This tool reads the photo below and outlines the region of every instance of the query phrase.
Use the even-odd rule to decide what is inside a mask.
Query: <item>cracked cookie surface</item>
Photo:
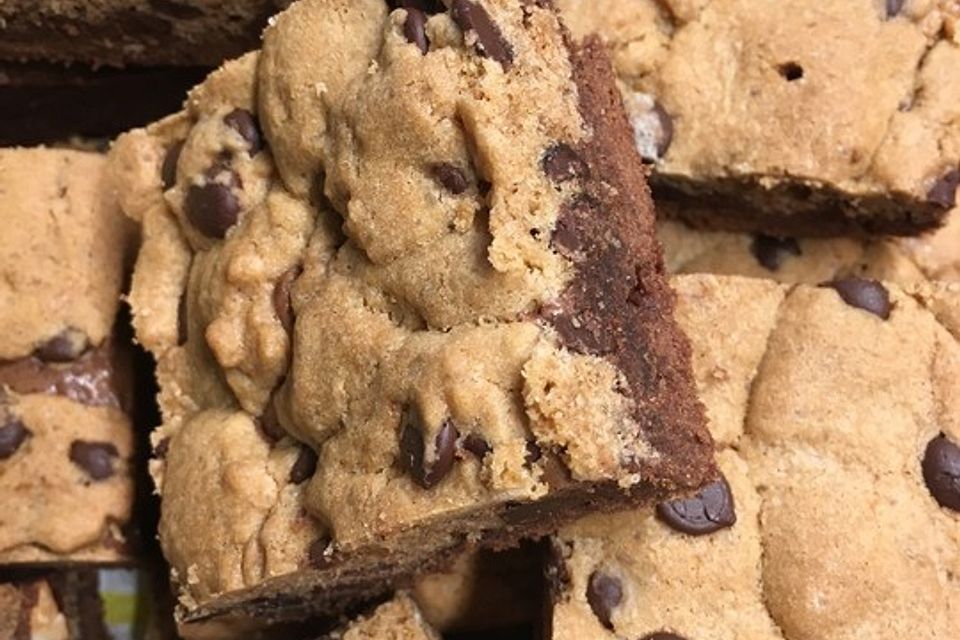
[[[298,502],[318,529],[297,573],[322,581],[339,572],[384,586],[403,563],[447,554],[467,537],[504,545],[573,514],[696,487],[712,473],[709,439],[690,383],[687,343],[671,321],[673,296],[663,277],[648,191],[607,60],[597,42],[570,50],[555,12],[543,3],[459,1],[429,15],[376,2],[303,2],[278,17],[264,36],[264,49],[226,65],[191,93],[184,113],[118,140],[112,152],[121,203],[143,225],[145,241],[131,291],[137,333],[157,356],[165,424],[153,437],[166,455],[151,467],[164,495],[163,543],[178,575],[186,606],[212,616],[203,601],[241,602],[245,586],[288,589],[298,578],[260,569],[253,525],[234,535],[230,521],[260,521],[276,496],[220,498],[223,472],[196,436],[211,419],[257,427],[274,442],[291,436],[317,454]],[[196,493],[218,516],[198,519],[191,511]],[[244,561],[231,573],[212,559],[221,553]],[[205,540],[204,521],[217,523],[217,534]]]
[[[956,284],[920,285],[905,290],[867,280],[817,287],[718,276],[681,276],[674,279],[679,292],[678,319],[693,338],[695,374],[719,451],[718,461],[727,483],[690,500],[660,505],[656,510],[590,517],[562,530],[555,541],[552,637],[739,638],[802,640],[825,637],[847,640],[950,636],[960,619],[957,609],[960,522],[952,489],[938,479],[960,455],[956,399],[960,350],[956,311],[960,293]]]
[[[960,12],[954,1],[911,0],[893,3],[868,0],[845,2],[718,0],[631,0],[627,2],[559,0],[568,24],[577,37],[597,31],[609,43],[642,154],[655,165],[651,183],[660,196],[689,204],[713,203],[714,207],[679,211],[699,226],[790,235],[844,235],[852,232],[912,234],[937,226],[953,203],[960,176],[960,135],[953,124],[958,118],[956,69],[960,68],[960,42],[955,25]]]

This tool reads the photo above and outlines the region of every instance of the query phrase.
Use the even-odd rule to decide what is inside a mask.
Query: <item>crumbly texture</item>
[[[265,35],[263,50],[225,65],[191,93],[185,112],[116,141],[110,171],[124,210],[141,222],[145,238],[130,292],[137,335],[157,357],[164,425],[153,438],[168,456],[152,465],[164,502],[161,539],[176,571],[187,621],[270,610],[271,597],[284,596],[280,612],[329,607],[341,596],[384,589],[400,576],[439,562],[469,541],[506,546],[575,515],[693,489],[712,476],[711,445],[690,379],[688,343],[672,322],[673,296],[663,276],[649,193],[608,61],[597,41],[571,52],[554,11],[542,3],[462,2],[421,22],[411,10],[387,11],[384,3],[306,0],[279,16]],[[263,535],[258,525],[275,506],[278,478],[267,481],[249,449],[227,468],[210,453],[230,444],[206,439],[222,422],[266,436],[257,455],[269,457],[291,435],[317,455],[297,497],[317,534],[297,568],[263,569]],[[220,479],[247,465],[263,487],[254,501]]]
[[[956,26],[960,8],[954,0],[856,1],[847,2],[723,0],[558,0],[568,24],[578,38],[597,31],[609,43],[642,154],[655,165],[651,182],[658,197],[710,207],[685,207],[677,211],[689,221],[704,227],[785,235],[914,234],[937,226],[955,201],[954,191],[960,179],[960,131],[954,124],[960,116],[960,38]]]
[[[441,636],[425,622],[415,602],[406,594],[401,593],[389,601],[379,606],[367,616],[362,616],[348,625],[346,629],[332,634],[329,640],[439,640]]]
[[[92,153],[42,149],[0,150],[0,200],[8,222],[0,233],[0,282],[0,492],[4,497],[4,511],[0,519],[0,565],[124,561],[130,554],[122,526],[130,519],[133,496],[131,398],[131,373],[128,349],[113,331],[134,228],[111,199],[104,178],[104,158]]]
[[[718,449],[718,462],[728,484],[735,517],[702,536],[689,535],[649,509],[587,518],[561,531],[555,540],[552,638],[686,638],[808,640],[827,637],[839,640],[951,637],[960,622],[957,598],[960,593],[960,514],[941,503],[925,479],[925,449],[940,436],[960,442],[960,415],[956,402],[960,369],[957,313],[960,291],[957,284],[919,285],[903,289],[885,284],[890,307],[872,305],[865,296],[851,298],[861,306],[850,305],[833,287],[785,286],[768,281],[702,275],[677,277],[679,320],[692,337],[696,378]]]
[[[270,16],[289,4],[288,0],[247,0],[227,2],[223,0],[181,0],[174,2],[151,0],[74,0],[38,5],[27,0],[12,0],[0,6],[0,60],[38,60],[122,67],[130,65],[194,65],[212,67],[258,46],[260,34]]]
[[[125,265],[129,261],[133,227],[110,198],[103,179],[105,160],[101,154],[38,148],[0,149],[0,200],[8,223],[0,232],[0,361],[27,356],[66,330],[82,332],[91,345],[100,345],[110,336],[120,296]]]

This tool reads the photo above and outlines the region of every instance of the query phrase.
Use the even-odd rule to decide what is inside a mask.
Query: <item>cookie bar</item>
[[[388,588],[391,582],[437,565],[469,543],[506,547],[578,515],[689,492],[713,477],[712,447],[690,379],[688,342],[672,321],[673,294],[665,280],[644,173],[603,48],[596,41],[571,49],[549,3],[459,0],[446,12],[436,5],[392,9],[382,1],[337,2],[306,0],[279,15],[264,37],[264,49],[226,65],[190,94],[185,112],[120,139],[112,151],[119,199],[130,216],[141,221],[145,242],[134,276],[131,298],[138,337],[158,358],[164,426],[154,435],[162,457],[153,465],[163,501],[160,537],[180,584],[183,621],[195,624],[220,617],[300,614]]]
[[[953,0],[853,0],[848,2],[723,0],[558,0],[570,29],[579,37],[598,31],[609,44],[642,155],[653,165],[652,186],[658,199],[678,201],[685,220],[701,227],[784,236],[875,234],[913,235],[938,226],[956,201],[955,192],[960,179],[960,129],[954,125],[960,112],[960,33],[957,26],[960,10]]]
[[[99,595],[96,571],[71,571],[60,574],[25,574],[0,582],[0,638],[15,640],[105,640],[111,637],[105,625],[103,604]]]
[[[960,412],[957,404],[960,376],[960,286],[954,283],[901,288],[864,279],[842,279],[823,286],[784,286],[768,281],[702,275],[677,277],[679,320],[692,337],[697,385],[706,407],[723,477],[691,499],[662,503],[655,508],[587,518],[561,531],[554,544],[552,638],[743,639],[797,640],[820,638],[835,640],[951,637],[957,628],[960,560]]]
[[[110,0],[95,3],[79,0],[39,4],[30,0],[9,0],[0,7],[0,59],[14,61],[26,60],[89,64],[93,66],[164,65],[195,65],[213,67],[258,46],[260,34],[270,16],[288,4],[288,0],[245,0],[229,2],[222,0]]]
[[[85,152],[38,149],[4,149],[0,151],[0,199],[7,221],[0,233],[0,428],[0,491],[5,509],[0,517],[0,565],[76,562],[113,562],[127,557],[122,526],[130,516],[133,491],[130,463],[133,437],[129,413],[131,402],[129,357],[123,344],[114,337],[114,320],[118,311],[125,268],[129,261],[133,228],[106,192],[103,156]]]
[[[0,146],[32,145],[60,143],[74,136],[92,138],[113,137],[131,128],[149,123],[179,108],[188,89],[201,80],[209,70],[197,68],[131,68],[122,70],[38,62],[0,62]]]

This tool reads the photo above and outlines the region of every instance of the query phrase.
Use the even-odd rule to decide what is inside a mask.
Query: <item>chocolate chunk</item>
[[[321,568],[329,564],[331,555],[328,551],[330,547],[331,539],[322,535],[314,541],[310,546],[308,550],[308,559],[310,566],[317,568]]]
[[[154,449],[154,457],[161,460],[165,458],[169,450],[170,442],[170,437],[163,437]]]
[[[736,522],[736,517],[732,493],[726,479],[722,478],[707,486],[692,498],[661,503],[657,507],[657,514],[662,521],[680,532],[696,536],[709,534],[731,526]]]
[[[904,4],[905,0],[886,0],[886,15],[888,18],[893,17],[899,14]]]
[[[960,169],[951,169],[938,178],[929,190],[927,196],[928,202],[942,206],[944,208],[951,208],[955,206],[957,189],[960,184]]]
[[[887,289],[880,283],[874,280],[855,277],[848,277],[832,281],[826,285],[836,290],[844,302],[851,306],[867,311],[885,320],[889,318],[892,307]]]
[[[669,632],[657,632],[655,633],[646,635],[640,640],[687,640],[683,637]]]
[[[293,283],[303,270],[299,264],[285,271],[278,280],[274,288],[272,296],[272,300],[275,312],[282,326],[288,334],[292,332],[294,324],[294,314],[292,309],[290,296]]]
[[[791,61],[791,62],[784,63],[777,66],[777,70],[783,78],[789,82],[792,82],[803,78],[804,74],[804,69],[800,64]]]
[[[471,0],[454,0],[451,9],[451,17],[464,32],[472,31],[476,36],[476,49],[479,54],[490,58],[500,63],[505,70],[509,70],[514,60],[514,53],[511,45],[505,39],[498,26],[494,23],[485,9]]]
[[[525,450],[526,448],[524,460],[526,465],[531,465],[541,459],[543,453],[541,448],[534,440],[526,441]]]
[[[589,577],[586,594],[587,600],[592,610],[602,625],[608,629],[613,630],[612,612],[621,602],[623,598],[622,582],[617,578],[596,569]]]
[[[759,264],[771,271],[777,271],[786,259],[790,256],[798,257],[802,253],[798,241],[793,238],[782,238],[764,235],[756,235],[751,244],[751,251]]]
[[[165,191],[171,188],[176,182],[176,174],[178,162],[184,145],[184,141],[176,141],[167,150],[161,168],[161,177],[163,189]]]
[[[425,453],[424,430],[419,412],[415,407],[411,406],[404,411],[399,447],[400,453],[399,460],[401,467],[405,469],[422,488],[429,489],[439,483],[451,470],[454,462],[455,446],[459,435],[451,420],[445,420],[435,439],[435,451],[432,463],[427,462]]]
[[[300,484],[313,476],[316,470],[318,458],[316,453],[310,447],[302,446],[297,459],[291,469],[289,477],[290,482],[294,484]]]
[[[471,453],[481,460],[492,451],[488,442],[481,436],[474,433],[470,433],[463,440],[463,448]]]
[[[452,194],[457,195],[464,193],[467,189],[469,185],[466,177],[463,171],[454,165],[449,163],[436,163],[430,166],[430,172],[435,181]]]
[[[26,439],[32,435],[31,433],[20,420],[11,416],[6,418],[0,429],[0,460],[5,460],[13,456]]]
[[[936,501],[943,507],[960,512],[960,447],[941,434],[930,441],[926,449],[922,464],[923,477],[930,492]]]
[[[90,442],[77,440],[71,443],[69,454],[70,460],[80,467],[95,481],[107,479],[114,474],[113,459],[120,455],[114,444],[106,442]]]
[[[209,180],[204,186],[191,185],[187,193],[185,205],[187,216],[192,225],[205,235],[212,238],[223,239],[230,228],[237,222],[240,209],[239,201],[230,186]]]
[[[550,147],[544,154],[542,161],[543,170],[552,180],[559,183],[588,175],[588,169],[587,165],[571,146],[561,142]]]
[[[254,156],[261,151],[263,147],[262,136],[256,119],[251,112],[244,109],[236,108],[224,117],[224,123],[236,131],[248,143],[248,152],[250,156]]]
[[[77,329],[68,328],[36,349],[35,354],[40,360],[50,363],[61,363],[73,361],[80,357],[89,347],[89,340],[85,333]]]
[[[286,436],[286,432],[279,422],[276,407],[276,390],[271,396],[266,405],[261,416],[255,421],[268,440],[275,442]]]
[[[425,30],[427,19],[426,15],[422,10],[415,8],[406,8],[407,16],[404,23],[403,30],[404,35],[409,42],[415,44],[420,50],[422,54],[426,54],[429,50],[429,42]]]
[[[129,381],[116,367],[123,359],[122,351],[110,339],[98,347],[88,350],[77,358],[65,363],[48,364],[34,355],[10,361],[0,361],[0,389],[8,388],[19,394],[43,394],[64,396],[85,405],[126,407],[129,399]]]

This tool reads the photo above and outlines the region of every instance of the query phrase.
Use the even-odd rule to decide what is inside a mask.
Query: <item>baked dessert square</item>
[[[566,20],[577,37],[599,31],[610,46],[641,152],[652,165],[651,183],[657,198],[686,204],[676,211],[700,227],[786,236],[877,234],[913,235],[939,226],[955,201],[960,175],[960,131],[955,125],[960,107],[960,32],[957,27],[960,9],[952,0],[818,2],[814,0],[759,2],[752,0],[559,0]]]
[[[153,467],[163,501],[160,537],[181,590],[182,620],[188,624],[228,617],[301,615],[379,591],[472,545],[507,547],[584,513],[614,509],[695,490],[713,477],[712,446],[690,376],[688,343],[672,319],[674,295],[665,279],[644,172],[605,53],[598,41],[571,47],[550,2],[464,1],[393,8],[378,0],[338,2],[306,0],[275,18],[261,50],[226,65],[191,93],[184,112],[120,139],[111,152],[119,199],[130,216],[141,221],[145,242],[134,274],[131,298],[138,337],[157,357],[164,425],[154,436],[159,455]]]
[[[114,335],[124,274],[130,262],[134,227],[120,212],[105,181],[105,157],[90,152],[26,149],[0,149],[0,202],[7,222],[0,231],[0,472],[0,492],[4,507],[0,520],[0,565],[121,562],[129,557],[123,526],[130,517],[133,498],[130,348]]]
[[[958,411],[960,288],[956,283],[898,286],[849,277],[820,286],[792,286],[745,278],[696,275],[677,277],[678,318],[693,340],[695,375],[717,446],[722,478],[689,499],[663,502],[656,507],[588,518],[561,530],[554,542],[551,638],[736,639],[740,640],[826,638],[841,640],[951,637],[956,629],[960,530],[960,446]]]

